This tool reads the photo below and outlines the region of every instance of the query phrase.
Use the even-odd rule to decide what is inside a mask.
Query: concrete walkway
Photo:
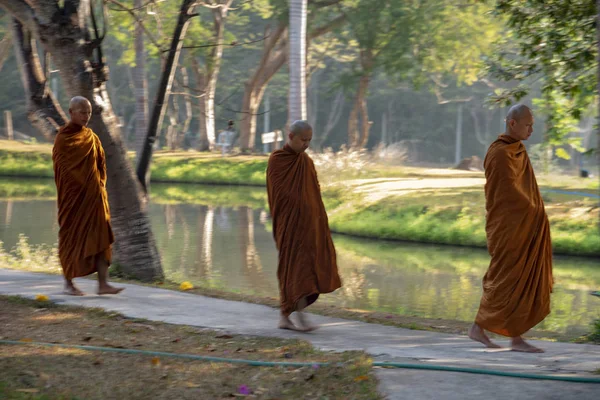
[[[94,295],[95,281],[80,279],[77,283],[83,291],[90,294],[84,297],[61,296],[62,278],[58,276],[0,269],[0,295],[17,295],[32,298],[37,294],[44,294],[60,304],[94,307],[121,313],[129,317],[224,330],[231,333],[288,338],[300,338],[310,341],[315,347],[325,350],[363,350],[371,354],[375,360],[468,367],[540,374],[591,376],[590,372],[600,369],[600,346],[545,342],[534,343],[547,351],[543,354],[526,354],[485,349],[463,336],[411,330],[315,315],[310,319],[322,327],[309,335],[275,329],[278,319],[277,310],[264,306],[211,298],[174,291],[128,284],[123,284],[127,289],[118,296],[102,297]],[[398,369],[376,369],[381,391],[389,399],[504,399],[600,399],[600,384],[585,384],[498,377],[461,373]]]

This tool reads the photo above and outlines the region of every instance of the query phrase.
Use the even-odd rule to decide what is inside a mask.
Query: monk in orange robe
[[[306,321],[302,313],[307,306],[315,302],[320,294],[332,292],[341,287],[341,281],[338,273],[335,250],[328,225],[328,219],[321,196],[316,170],[312,160],[305,152],[308,148],[312,137],[312,127],[305,121],[295,121],[290,127],[287,143],[283,149],[273,152],[269,159],[267,171],[267,186],[269,203],[273,224],[273,234],[279,254],[278,274],[280,296],[281,318],[279,324],[279,329],[288,329],[307,332],[316,329]],[[295,325],[289,317],[292,312],[297,312],[299,326]]]
[[[111,246],[114,240],[110,222],[110,214],[106,186],[106,172],[105,155],[100,140],[92,130],[87,128],[92,112],[91,104],[86,98],[77,96],[71,100],[69,111],[72,120],[60,130],[55,139],[52,155],[58,201],[59,239],[59,255],[65,279],[65,294],[80,296],[84,294],[72,283],[74,278],[86,276],[98,272],[98,294],[116,294],[123,290],[107,284],[108,270],[112,257]]]
[[[484,163],[486,179],[485,191],[486,201],[486,229],[488,249],[492,260],[483,279],[483,293],[478,313],[469,332],[469,337],[491,348],[499,347],[487,337],[485,330],[511,338],[511,350],[525,352],[544,352],[522,340],[522,335],[544,319],[550,312],[550,295],[553,287],[552,264],[552,250],[549,224],[544,205],[526,149],[522,141],[528,139],[533,131],[534,118],[530,109],[523,105],[516,105],[510,109],[506,119],[506,131],[489,147]]]

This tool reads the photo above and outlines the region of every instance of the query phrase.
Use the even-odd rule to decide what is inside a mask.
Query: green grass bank
[[[479,247],[486,247],[485,229],[485,201],[483,193],[483,173],[475,172],[380,165],[354,159],[328,159],[323,156],[315,156],[332,232],[372,238]],[[153,159],[151,197],[155,203],[183,203],[264,208],[268,205],[264,188],[267,158],[263,156],[235,156],[223,158],[219,155],[190,152],[157,152]],[[600,233],[597,225],[600,218],[598,199],[554,193],[546,190],[553,189],[598,193],[598,180],[563,176],[539,177],[551,225],[554,250],[556,254],[593,256],[600,256]],[[51,179],[13,179],[17,177],[52,178],[51,146],[47,145],[0,141],[0,192],[0,198],[53,198],[56,192]],[[191,183],[229,185],[218,188],[187,184]]]

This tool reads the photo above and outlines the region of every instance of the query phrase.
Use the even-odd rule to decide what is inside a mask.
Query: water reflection
[[[481,279],[490,260],[485,250],[384,242],[336,236],[334,240],[338,254],[338,262],[344,286],[334,294],[321,297],[322,301],[347,307],[429,317],[470,321],[476,313],[481,292]],[[221,206],[188,204],[151,204],[150,211],[153,228],[162,257],[166,276],[173,281],[189,280],[195,284],[232,291],[274,297],[279,295],[276,275],[277,254],[272,237],[269,219],[264,209],[240,206],[234,208]],[[588,332],[591,321],[600,317],[600,301],[588,292],[600,288],[600,270],[597,259],[556,258],[554,271],[556,284],[552,300],[552,313],[538,328],[574,335]],[[27,234],[32,244],[56,244],[57,227],[55,201],[23,201],[0,201],[0,240],[5,241],[5,249],[16,245],[19,233]]]

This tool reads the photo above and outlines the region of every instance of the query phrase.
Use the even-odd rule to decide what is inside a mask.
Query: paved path
[[[225,330],[230,333],[305,339],[322,350],[363,350],[373,355],[375,360],[471,367],[530,373],[590,376],[589,372],[600,368],[600,346],[545,342],[535,343],[548,351],[543,354],[524,354],[507,351],[488,351],[465,337],[424,331],[417,331],[315,315],[310,318],[322,328],[308,335],[275,329],[279,312],[266,306],[217,299],[174,291],[128,284],[122,295],[111,297],[91,295],[83,297],[72,297],[61,295],[62,281],[59,276],[0,269],[0,295],[18,295],[32,298],[37,294],[46,294],[57,303],[101,308],[121,313],[130,317]],[[377,369],[376,373],[380,381],[380,390],[390,399],[492,399],[600,399],[600,384],[585,384],[497,377],[471,374],[397,369]],[[86,293],[94,293],[95,281],[82,279],[77,283]]]

